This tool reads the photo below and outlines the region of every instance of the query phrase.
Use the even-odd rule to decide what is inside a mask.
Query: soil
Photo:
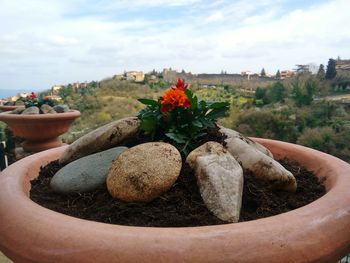
[[[129,203],[114,199],[109,194],[105,186],[88,193],[76,193],[68,195],[64,195],[53,192],[49,186],[50,178],[61,168],[56,160],[41,169],[38,178],[32,181],[30,196],[33,201],[49,209],[68,215],[84,219],[107,223],[134,226],[177,227],[226,224],[208,211],[200,195],[192,170],[185,163],[177,181],[168,192],[149,203]],[[292,210],[312,202],[326,193],[323,185],[313,174],[297,164],[284,159],[280,164],[293,173],[296,178],[298,186],[296,193],[272,190],[269,184],[256,178],[248,171],[244,171],[244,188],[240,221],[247,221],[275,215]]]

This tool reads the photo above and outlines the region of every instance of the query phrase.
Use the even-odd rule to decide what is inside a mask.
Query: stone
[[[14,105],[17,106],[24,106],[25,104],[23,101],[19,100],[15,102]]]
[[[266,148],[262,145],[254,141],[238,132],[234,130],[219,126],[220,129],[219,132],[227,136],[227,138],[238,138],[256,149],[261,152],[267,155],[272,158],[273,158],[273,154]]]
[[[20,106],[18,107],[12,111],[11,110],[11,114],[20,114],[25,110],[25,106]]]
[[[52,108],[58,113],[60,113],[69,112],[70,110],[68,106],[69,105],[61,104],[59,105],[57,105]]]
[[[50,105],[44,104],[40,107],[40,109],[43,114],[52,114],[57,113]]]
[[[274,188],[283,190],[291,192],[295,192],[297,187],[296,179],[291,172],[287,170],[279,163],[269,156],[260,151],[255,147],[247,143],[244,138],[236,137],[232,137],[225,140],[227,149],[236,160],[241,164],[243,168],[249,170],[257,177],[265,181],[269,181]]]
[[[27,108],[20,114],[25,115],[35,115],[40,113],[40,111],[38,107],[34,106]]]
[[[129,117],[116,121],[112,122],[101,127],[81,137],[77,140],[70,144],[68,148],[63,152],[59,160],[60,164],[65,164],[90,154],[111,148],[122,144],[124,141],[133,137],[138,133],[140,124],[140,120],[136,117]]]
[[[177,179],[180,173],[182,165],[181,155],[175,147],[169,144],[161,142],[152,142],[138,145],[129,149],[121,154],[119,158],[112,164],[107,177],[107,188],[110,194],[115,198],[130,202],[149,202],[158,197],[170,189]]]
[[[74,161],[65,166],[56,173],[51,180],[50,183],[51,188],[55,191],[61,193],[86,192],[95,190],[101,185],[105,184],[108,171],[113,161],[117,159],[119,155],[127,149],[127,147],[116,147],[111,149],[90,155]]]
[[[239,219],[242,201],[243,185],[243,171],[240,165],[222,145],[216,142],[208,142],[193,150],[188,156],[186,161],[194,171],[202,198],[207,207],[214,215],[222,220],[229,222],[238,222]]]

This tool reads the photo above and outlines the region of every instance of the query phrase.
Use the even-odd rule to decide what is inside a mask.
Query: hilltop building
[[[284,79],[293,77],[295,73],[293,71],[289,70],[284,70],[280,71],[280,77],[281,75],[280,79]]]
[[[241,74],[242,76],[248,78],[246,79],[250,80],[251,76],[256,75],[256,74],[248,70],[244,71],[242,71]]]
[[[137,82],[143,82],[145,78],[145,76],[143,72],[141,71],[128,71],[125,76],[127,81],[128,80],[129,80]]]
[[[52,85],[51,92],[56,94],[60,91],[59,90],[63,88],[63,85],[54,85],[53,87]]]
[[[86,81],[82,83],[77,82],[72,84],[72,87],[75,92],[78,92],[78,90],[83,89],[88,87],[88,82]]]
[[[336,70],[337,72],[342,71],[350,71],[350,59],[348,60],[343,60],[339,59],[337,60],[336,61]]]

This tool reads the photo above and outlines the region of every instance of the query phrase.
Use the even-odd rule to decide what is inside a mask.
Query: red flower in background
[[[30,95],[27,95],[27,98],[30,99],[36,99],[37,97],[37,95],[33,92],[32,91]]]
[[[185,84],[184,80],[179,78],[177,81],[176,85],[176,89],[178,89],[184,91],[187,89],[188,85],[189,84]]]

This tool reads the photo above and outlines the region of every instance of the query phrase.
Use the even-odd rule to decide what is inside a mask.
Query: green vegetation
[[[325,78],[329,80],[333,79],[336,75],[336,60],[332,59],[329,59],[326,72],[325,77]]]
[[[192,150],[199,146],[199,141],[206,135],[208,128],[214,128],[218,118],[226,116],[230,104],[226,102],[207,102],[204,100],[198,100],[197,96],[187,89],[187,84],[178,79],[176,86],[164,93],[159,100],[139,99],[140,102],[146,105],[145,109],[141,110],[138,116],[141,120],[141,129],[145,132],[157,138],[168,140],[181,152],[186,156]]]
[[[301,73],[290,79],[259,83],[252,90],[246,89],[242,86],[222,85],[210,86],[202,86],[197,83],[191,85],[190,89],[199,100],[214,102],[229,102],[229,115],[219,120],[220,124],[241,132],[249,136],[263,137],[301,144],[310,147],[329,153],[350,163],[350,96],[349,92],[350,82],[350,75],[338,71],[333,79],[326,79],[323,66],[316,75],[306,72]],[[77,119],[69,132],[63,136],[64,141],[69,143],[92,130],[115,120],[129,116],[136,116],[145,106],[137,100],[143,98],[156,100],[172,85],[159,77],[157,81],[152,81],[141,84],[137,84],[129,81],[122,81],[112,78],[90,83],[85,89],[75,90],[72,85],[68,85],[59,91],[64,103],[82,112],[81,118]],[[0,131],[4,130],[5,125],[1,125]],[[1,132],[0,138],[4,138],[4,132]],[[349,99],[343,99],[347,95]]]
[[[331,81],[322,79],[322,75],[304,74],[288,80],[277,80],[270,85],[257,87],[254,93],[245,92],[242,88],[226,85],[204,88],[197,84],[191,85],[190,90],[201,100],[223,102],[230,102],[229,115],[219,120],[221,124],[239,131],[249,136],[263,137],[297,143],[323,151],[339,157],[350,162],[350,147],[347,143],[350,139],[350,105],[324,99],[323,95],[332,95],[335,86],[339,81],[338,76]],[[106,79],[87,88],[84,93],[76,92],[70,87],[60,90],[65,102],[73,108],[80,110],[82,114],[81,118],[75,122],[70,132],[64,136],[64,140],[71,142],[86,133],[111,121],[136,114],[145,107],[137,99],[145,97],[149,99],[157,100],[171,84],[166,82],[162,79],[158,82],[150,84],[137,84],[127,81],[121,81],[114,79]]]

